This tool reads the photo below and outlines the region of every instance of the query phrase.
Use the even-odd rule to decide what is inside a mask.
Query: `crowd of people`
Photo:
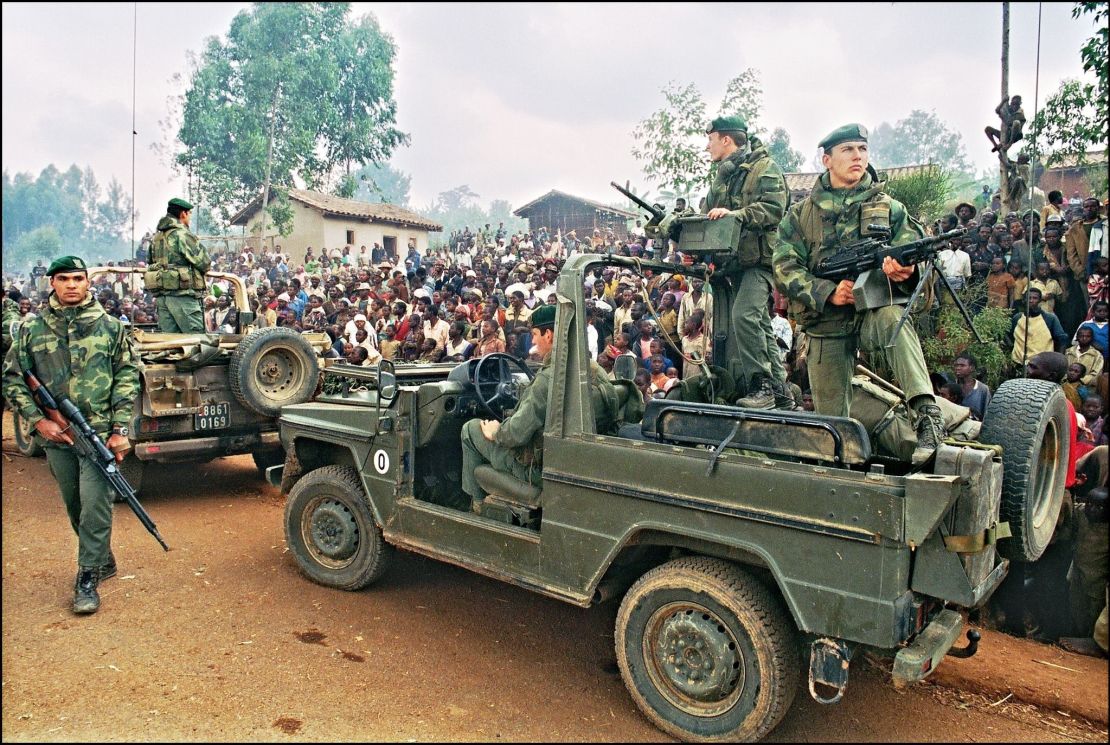
[[[248,244],[236,252],[212,250],[212,270],[241,276],[247,290],[247,308],[236,307],[236,294],[225,279],[211,282],[203,299],[205,331],[237,333],[241,311],[254,312],[256,325],[326,333],[333,342],[327,356],[358,365],[375,365],[381,358],[400,363],[459,362],[503,351],[524,359],[531,354],[530,316],[541,306],[555,303],[556,280],[562,263],[573,254],[591,252],[683,262],[672,240],[661,246],[634,230],[626,237],[598,229],[583,235],[546,229],[511,231],[488,226],[452,232],[441,246],[420,252],[411,244],[403,256],[391,255],[379,245],[258,249]],[[981,306],[1011,309],[1011,333],[1007,342],[1013,376],[1023,375],[1030,360],[1042,352],[1059,352],[1068,360],[1062,387],[1077,413],[1077,440],[1084,451],[1107,442],[1105,421],[1108,308],[1106,205],[1093,198],[1067,205],[1059,192],[1052,192],[1042,213],[1006,214],[964,203],[931,226],[934,232],[965,228],[938,256],[938,267],[955,289],[980,284],[986,288]],[[611,377],[632,378],[646,399],[660,396],[713,363],[713,291],[704,278],[607,267],[586,277],[588,353]],[[142,271],[108,271],[95,278],[91,289],[107,314],[136,327],[157,322],[156,300],[144,287]],[[814,410],[807,370],[808,339],[787,316],[785,298],[776,290],[768,300],[780,360],[788,374],[787,391],[797,409]],[[966,406],[981,419],[992,396],[973,357],[965,353],[955,359],[950,370],[930,370],[935,394]],[[45,267],[41,261],[25,275],[8,275],[3,283],[22,320],[35,314],[48,297]],[[116,269],[145,268],[143,250],[135,261],[120,262]],[[937,292],[938,304],[949,303],[944,292]]]

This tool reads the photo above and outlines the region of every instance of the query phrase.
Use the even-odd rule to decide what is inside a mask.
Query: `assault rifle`
[[[38,406],[47,417],[72,436],[74,443],[72,447],[81,455],[89,459],[104,476],[112,488],[124,499],[140,521],[167,552],[169,548],[159,533],[155,524],[138,500],[135,491],[118,470],[115,455],[95,431],[74,403],[65,397],[55,399],[43,383],[31,372],[27,371],[23,376]]]
[[[959,228],[942,234],[895,246],[890,245],[890,229],[880,225],[868,225],[869,237],[841,248],[834,254],[821,260],[812,274],[818,277],[836,282],[851,280],[856,283],[853,293],[857,310],[867,310],[893,304],[894,291],[890,282],[882,282],[881,269],[884,259],[889,256],[903,266],[926,265],[915,289],[905,302],[906,308],[886,346],[893,347],[898,336],[922,290],[929,284],[934,272],[939,276],[941,283],[948,291],[978,342],[982,343],[983,339],[973,324],[969,311],[955,292],[944,275],[936,266],[937,255],[951,239],[963,236],[966,231]]]

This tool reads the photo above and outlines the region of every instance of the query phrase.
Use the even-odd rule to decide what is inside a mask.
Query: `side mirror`
[[[394,362],[387,360],[381,360],[378,364],[377,376],[378,380],[378,397],[379,401],[388,406],[396,398],[398,391]]]

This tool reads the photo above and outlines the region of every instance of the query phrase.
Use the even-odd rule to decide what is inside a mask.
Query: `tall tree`
[[[311,189],[323,189],[356,166],[384,161],[397,146],[408,142],[408,136],[395,127],[396,106],[393,97],[395,44],[371,15],[349,23],[349,3],[257,3],[235,16],[225,39],[211,37],[194,70],[182,106],[182,121],[177,137],[185,149],[175,159],[188,173],[202,173],[210,202],[218,205],[224,219],[238,206],[274,186],[278,191],[301,184]],[[279,205],[270,210],[284,235],[291,227],[279,193]]]
[[[766,145],[770,156],[784,172],[798,172],[805,160],[803,153],[792,148],[790,136],[784,128],[779,127],[775,129],[767,140]]]
[[[1035,145],[1038,154],[1049,166],[1071,156],[1085,163],[1085,154],[1094,147],[1107,145],[1108,117],[1108,68],[1110,62],[1110,31],[1107,26],[1108,16],[1108,2],[1078,2],[1073,6],[1072,17],[1077,19],[1090,14],[1096,29],[1095,34],[1086,40],[1080,51],[1084,71],[1088,76],[1087,80],[1065,79],[1055,93],[1049,97],[1033,121],[1028,139]]]
[[[877,168],[882,168],[931,163],[962,173],[973,173],[961,135],[942,121],[934,111],[913,110],[907,117],[896,122],[893,127],[885,122],[874,128],[869,139],[871,160]]]
[[[707,115],[708,108],[702,94],[693,83],[681,87],[672,82],[663,88],[664,106],[637,124],[632,133],[637,144],[632,149],[633,156],[642,162],[642,172],[647,179],[674,194],[690,194],[707,188],[713,171],[705,152]],[[722,116],[741,116],[747,121],[749,133],[762,139],[767,133],[762,124],[763,94],[758,71],[750,67],[729,81],[717,113]],[[789,147],[789,136],[783,128],[777,128],[766,142],[769,149],[774,146],[772,155],[784,170],[794,170],[805,158]]]
[[[407,207],[409,202],[412,177],[386,163],[363,166],[351,175],[355,185],[352,198],[362,201],[393,204],[398,206]]]

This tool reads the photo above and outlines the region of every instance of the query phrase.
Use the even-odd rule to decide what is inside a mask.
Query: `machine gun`
[[[636,205],[648,212],[651,216],[650,224],[657,225],[663,220],[666,215],[664,207],[659,204],[650,204],[615,182],[611,182],[611,185]]]
[[[56,400],[32,372],[26,371],[23,376],[37,404],[47,418],[54,422],[65,431],[70,432],[74,442],[73,447],[80,455],[89,459],[104,476],[112,488],[124,499],[140,521],[167,552],[169,548],[159,533],[155,524],[138,500],[135,491],[118,470],[115,455],[95,431],[74,403],[63,397]]]
[[[892,347],[921,292],[929,283],[934,272],[938,275],[978,342],[982,343],[983,339],[973,324],[969,311],[955,292],[944,275],[936,266],[936,258],[943,245],[953,238],[964,236],[966,230],[958,229],[897,246],[890,245],[890,229],[880,225],[868,225],[870,237],[842,247],[834,255],[821,259],[813,273],[817,277],[836,282],[850,280],[854,282],[853,293],[856,310],[868,310],[893,304],[901,304],[904,295],[899,292],[896,303],[894,289],[881,270],[884,259],[889,256],[903,266],[926,264],[917,286],[905,301],[906,308],[886,346]]]
[[[651,218],[644,227],[645,235],[666,245],[667,240],[675,240],[679,252],[691,256],[704,263],[715,261],[715,257],[734,252],[738,245],[743,227],[740,221],[733,219],[709,220],[707,215],[679,213],[667,214],[661,204],[650,205],[615,182],[610,185],[650,214]]]

